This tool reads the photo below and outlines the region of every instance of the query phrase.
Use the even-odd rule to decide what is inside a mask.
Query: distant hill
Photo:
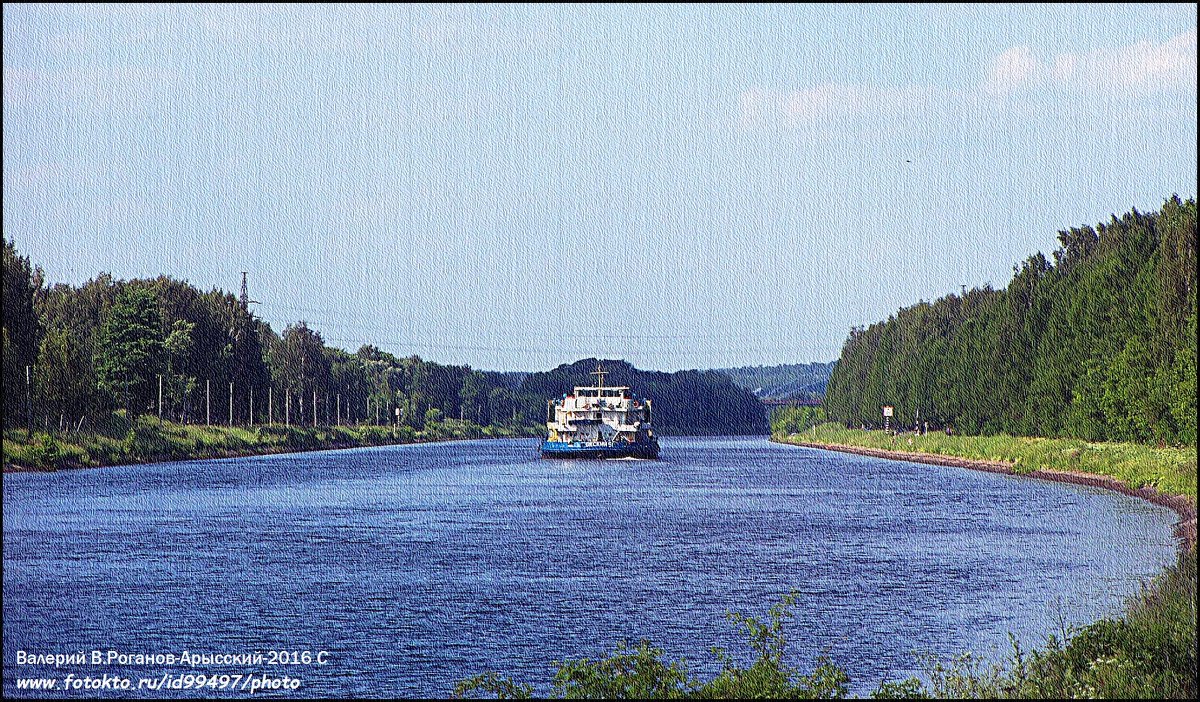
[[[682,371],[671,373],[638,370],[624,360],[602,360],[606,372],[605,385],[629,385],[633,392],[652,399],[654,410],[654,424],[657,430],[666,435],[740,435],[765,434],[769,432],[767,416],[761,404],[752,393],[734,383],[727,375],[714,371]],[[562,365],[550,371],[531,373],[521,383],[520,392],[523,396],[543,398],[543,402],[569,392],[577,385],[595,385],[595,377],[589,374],[596,369],[597,359],[591,358]]]
[[[824,395],[829,380],[837,361],[827,363],[789,364],[773,366],[756,366],[722,369],[716,371],[730,377],[734,383],[752,393],[758,398],[782,400],[818,398]]]

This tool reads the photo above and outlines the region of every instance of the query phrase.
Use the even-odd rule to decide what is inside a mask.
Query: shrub
[[[44,433],[37,435],[30,454],[33,461],[38,467],[54,467],[57,463],[61,454],[61,448],[57,440],[49,434]]]
[[[754,661],[747,667],[739,667],[724,650],[714,649],[722,671],[710,681],[700,681],[689,676],[686,661],[665,662],[663,650],[643,640],[634,649],[620,643],[611,655],[594,661],[586,658],[558,663],[552,684],[553,696],[565,699],[601,699],[760,698],[819,699],[846,697],[848,675],[825,656],[819,657],[813,673],[805,675],[784,660],[787,643],[783,620],[792,618],[796,597],[793,592],[769,609],[767,623],[734,612],[726,615],[734,625],[745,629]],[[459,682],[454,689],[454,697],[484,695],[499,699],[531,697],[533,693],[532,685],[517,683],[492,671]]]

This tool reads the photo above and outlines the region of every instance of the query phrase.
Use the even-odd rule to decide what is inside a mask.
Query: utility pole
[[[251,385],[249,392],[249,426],[254,426],[254,391]]]
[[[161,373],[158,376],[158,418],[161,425],[162,419],[162,395],[163,377]]]
[[[230,381],[229,385],[228,426],[233,427],[233,403],[234,383]]]
[[[206,379],[206,426],[211,426],[211,408],[210,379]]]
[[[314,389],[313,393],[312,404],[312,426],[315,428],[317,425],[317,393]]]
[[[273,425],[273,387],[269,386],[268,391],[268,424]]]
[[[26,390],[27,435],[31,435],[32,427],[31,393],[31,365],[26,365],[25,368]]]
[[[290,427],[290,389],[285,389],[285,427]]]
[[[341,427],[340,399],[340,394],[337,394],[337,426]]]
[[[241,271],[242,279],[240,299],[239,301],[243,309],[244,310],[248,311],[248,304],[260,304],[259,301],[251,300],[248,294],[247,275],[247,271]]]

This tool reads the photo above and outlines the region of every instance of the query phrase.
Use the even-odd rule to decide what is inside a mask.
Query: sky
[[[278,331],[303,319],[332,345],[353,351],[366,342],[393,353],[490,370],[539,370],[591,356],[626,359],[640,368],[671,370],[834,360],[852,327],[881,320],[905,306],[985,284],[1006,286],[1014,265],[1037,252],[1051,253],[1060,229],[1105,221],[1130,210],[1155,211],[1170,194],[1195,198],[1197,177],[1197,9],[1195,5],[507,6],[84,6],[3,5],[3,233],[53,281],[79,285],[104,270],[121,279],[166,275],[237,294],[246,270],[254,312]]]

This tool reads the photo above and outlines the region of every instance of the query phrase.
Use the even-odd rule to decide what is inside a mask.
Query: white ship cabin
[[[547,427],[550,441],[591,443],[634,442],[652,437],[651,420],[651,400],[634,397],[629,386],[603,386],[604,371],[599,369],[591,374],[600,376],[596,386],[575,386],[573,393],[548,403]]]

